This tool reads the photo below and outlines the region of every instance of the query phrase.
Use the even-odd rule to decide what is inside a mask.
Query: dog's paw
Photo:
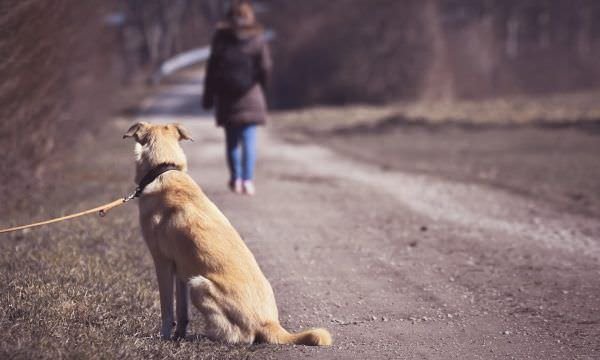
[[[163,326],[161,328],[160,335],[162,340],[171,340],[172,328],[173,330],[174,323],[170,322],[167,324],[163,324]]]
[[[174,334],[173,339],[174,340],[178,341],[185,340],[186,336],[186,332],[185,328],[184,330],[177,329]]]

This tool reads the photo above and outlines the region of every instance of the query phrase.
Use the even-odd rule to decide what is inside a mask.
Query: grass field
[[[406,101],[386,106],[352,105],[341,107],[314,107],[292,112],[274,113],[276,120],[287,124],[308,125],[319,130],[328,130],[341,126],[374,126],[385,121],[392,123],[396,121],[425,125],[440,125],[455,124],[477,126],[536,125],[557,126],[566,126],[570,124],[595,123],[600,119],[600,106],[597,101],[600,93],[591,91],[578,93],[532,96],[517,96],[485,100],[460,100],[448,102],[426,101]]]

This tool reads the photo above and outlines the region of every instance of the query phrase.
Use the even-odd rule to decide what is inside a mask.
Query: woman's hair
[[[245,0],[238,0],[233,2],[231,6],[226,15],[226,19],[232,26],[237,27],[244,27],[251,26],[256,24],[256,20],[253,8],[249,1]]]

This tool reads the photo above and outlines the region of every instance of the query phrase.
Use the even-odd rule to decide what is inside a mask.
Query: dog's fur
[[[272,288],[260,269],[254,257],[230,222],[207,197],[187,173],[187,161],[178,141],[191,139],[185,129],[178,124],[156,125],[141,122],[132,126],[123,137],[135,138],[136,178],[137,183],[152,169],[163,163],[174,164],[181,171],[166,171],[145,188],[139,200],[139,213],[142,232],[155,264],[159,287],[162,319],[161,334],[163,338],[170,338],[173,326],[173,289],[175,283],[176,303],[176,325],[175,338],[185,337],[188,320],[187,298],[188,288],[191,301],[205,317],[207,325],[206,334],[210,339],[232,343],[246,343],[261,342],[281,344],[330,345],[332,341],[329,333],[324,329],[313,329],[296,334],[292,334],[283,329],[278,320],[278,312]]]

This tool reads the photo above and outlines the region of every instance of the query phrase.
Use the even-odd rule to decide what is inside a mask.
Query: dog
[[[253,255],[229,221],[187,173],[187,159],[179,143],[183,140],[191,140],[189,133],[179,124],[162,125],[139,122],[130,127],[122,138],[135,138],[136,183],[140,184],[139,205],[139,216],[143,236],[154,261],[158,281],[161,309],[161,335],[163,339],[170,339],[174,325],[173,306],[173,293],[175,287],[176,309],[176,325],[174,338],[185,338],[188,321],[188,292],[192,303],[203,315],[206,321],[206,335],[210,340],[231,343],[251,343],[258,342],[275,344],[332,345],[332,338],[328,331],[320,328],[294,334],[287,331],[280,325],[276,303],[271,285],[262,272]]]

